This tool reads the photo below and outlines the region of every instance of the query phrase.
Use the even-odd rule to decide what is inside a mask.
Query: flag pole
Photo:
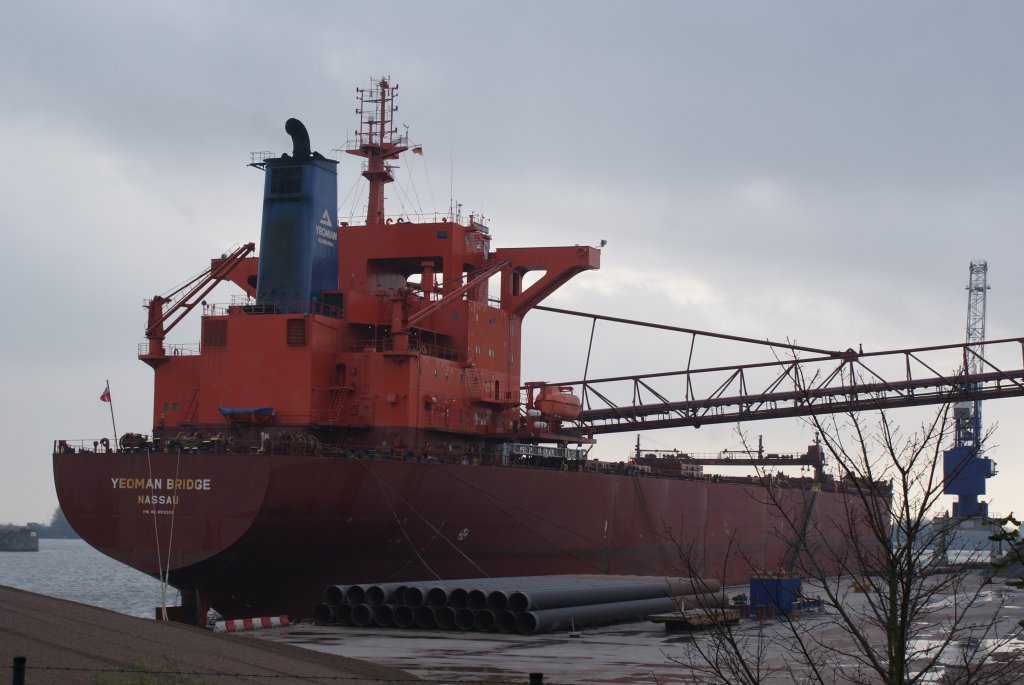
[[[112,399],[112,395],[109,394],[109,380],[106,381],[106,386],[108,394],[108,398],[107,401],[110,406],[110,410],[114,435],[115,439],[115,452],[119,443],[118,438],[114,416]]]

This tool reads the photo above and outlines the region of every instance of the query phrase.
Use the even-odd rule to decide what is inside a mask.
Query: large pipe
[[[374,584],[367,588],[365,594],[366,602],[372,606],[377,606],[398,601],[396,597],[398,591],[405,586],[399,583]]]
[[[654,580],[616,582],[608,584],[598,584],[570,585],[515,592],[508,597],[508,608],[517,613],[523,613],[530,610],[541,610],[562,607],[627,601],[651,598],[695,594],[698,588],[704,591],[711,592],[721,589],[719,581],[692,579],[660,579]]]
[[[487,594],[487,601],[486,605],[488,609],[497,613],[503,611],[508,608],[509,594],[504,590],[494,590]]]
[[[448,596],[448,588],[441,586],[436,586],[429,589],[426,595],[426,603],[430,606],[436,608],[442,607],[446,604]]]
[[[446,606],[435,608],[435,618],[438,629],[449,630],[456,627],[456,611],[452,607]]]
[[[477,588],[469,590],[467,597],[467,606],[474,611],[479,611],[485,609],[487,605],[487,593]]]
[[[436,623],[435,613],[434,609],[428,606],[419,606],[414,611],[415,623],[417,627],[424,628],[431,628],[435,627]]]
[[[477,631],[484,632],[489,632],[495,629],[496,617],[494,612],[488,609],[482,609],[474,613],[474,627]]]
[[[413,608],[424,605],[426,595],[428,588],[417,585],[407,585],[402,595],[402,603]]]
[[[313,620],[316,625],[325,625],[335,623],[334,611],[332,607],[325,603],[320,603],[315,606],[313,610]]]
[[[352,626],[352,606],[346,603],[344,603],[334,607],[334,617],[339,625],[348,626]]]
[[[345,595],[345,599],[347,603],[353,606],[366,603],[366,588],[361,585],[356,584],[348,586]]]
[[[410,607],[406,605],[399,605],[395,607],[393,614],[394,624],[401,628],[412,628],[415,624],[414,610]]]
[[[447,596],[447,605],[455,609],[459,609],[466,608],[468,591],[464,588],[456,587],[449,592]]]
[[[631,619],[641,619],[653,613],[673,612],[677,610],[675,601],[668,597],[660,597],[624,602],[566,607],[528,612],[518,615],[516,621],[517,630],[524,635],[567,628],[579,628],[583,626],[613,623]]]
[[[391,627],[395,623],[394,618],[394,605],[390,604],[380,604],[382,605],[373,606],[372,611],[374,624],[383,628]]]
[[[369,627],[373,622],[373,608],[366,604],[359,604],[352,607],[351,619],[353,624],[358,627]]]
[[[712,593],[701,593],[679,597],[677,599],[679,610],[684,611],[693,609],[710,608],[720,608],[728,605],[728,601],[725,591],[721,591]]]
[[[475,617],[473,610],[466,608],[461,608],[456,611],[455,620],[455,624],[458,629],[466,631],[474,629]]]
[[[346,585],[330,585],[325,590],[325,602],[330,606],[336,606],[345,602],[346,593],[348,586]]]
[[[516,631],[516,614],[510,610],[504,610],[497,614],[495,624],[495,626],[499,632],[506,633],[512,633]]]

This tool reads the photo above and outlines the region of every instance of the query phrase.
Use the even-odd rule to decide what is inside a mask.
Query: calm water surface
[[[160,583],[153,578],[103,555],[81,540],[39,539],[39,552],[0,552],[0,584],[45,595],[100,607],[134,616],[154,618],[155,607],[160,605]],[[179,598],[176,590],[169,588],[168,604],[179,604]]]

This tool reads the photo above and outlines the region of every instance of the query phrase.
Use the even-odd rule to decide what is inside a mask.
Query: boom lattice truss
[[[984,355],[976,344],[964,343],[872,352],[827,350],[786,343],[752,339],[540,306],[536,309],[603,321],[650,327],[690,335],[689,357],[686,369],[666,372],[557,382],[550,385],[573,386],[583,398],[583,410],[574,428],[565,425],[566,432],[587,435],[778,418],[808,416],[1024,396],[1024,337],[985,341]],[[715,338],[768,347],[770,361],[698,368],[690,366],[698,338]]]

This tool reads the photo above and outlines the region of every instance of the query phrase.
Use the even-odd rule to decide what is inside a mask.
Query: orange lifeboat
[[[563,420],[574,420],[581,414],[581,400],[573,394],[571,386],[545,386],[540,390],[533,405],[544,414]]]

